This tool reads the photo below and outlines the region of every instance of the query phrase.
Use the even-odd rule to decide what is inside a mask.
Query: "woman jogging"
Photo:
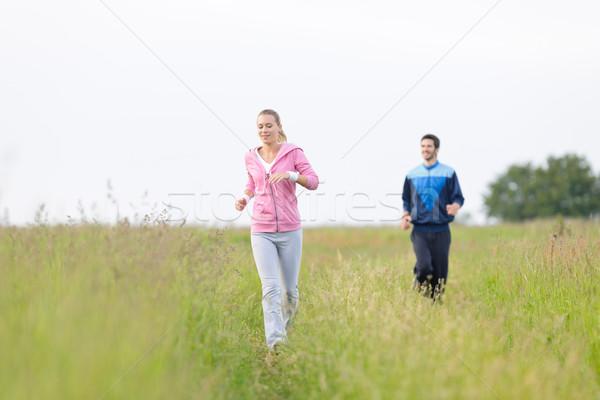
[[[318,187],[318,178],[308,161],[302,149],[288,142],[283,131],[279,115],[273,110],[268,109],[260,112],[257,121],[258,132],[262,145],[246,152],[245,158],[248,180],[243,197],[236,201],[235,208],[241,212],[253,197],[255,197],[251,225],[251,243],[256,264],[262,285],[262,300],[267,346],[273,349],[286,338],[286,330],[292,323],[298,307],[298,279],[302,248],[302,232],[295,191],[297,183],[311,191]]]

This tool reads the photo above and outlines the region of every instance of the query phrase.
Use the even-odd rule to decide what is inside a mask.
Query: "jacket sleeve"
[[[298,151],[295,151],[295,157],[294,161],[296,170],[302,175],[305,175],[307,178],[307,183],[306,188],[310,190],[315,190],[318,186],[319,180],[317,175],[308,161],[302,150],[298,149]]]
[[[412,212],[411,211],[411,192],[410,183],[408,177],[406,177],[404,182],[404,186],[402,195],[403,203],[403,207],[404,211]]]
[[[245,161],[248,178],[247,185],[246,183],[245,189],[253,193],[253,196],[255,193],[255,183],[254,179],[250,173],[248,167],[248,163],[247,158]]]
[[[450,204],[454,203],[454,202],[458,203],[461,207],[464,203],[464,199],[456,173],[454,173],[451,179],[450,184]]]

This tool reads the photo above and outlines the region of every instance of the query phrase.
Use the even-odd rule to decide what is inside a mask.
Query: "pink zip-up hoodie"
[[[256,151],[259,147],[247,151],[245,158],[245,162],[248,175],[248,182],[245,189],[254,193],[254,204],[251,227],[251,232],[283,232],[301,229],[301,223],[297,205],[297,199],[295,194],[296,182],[287,179],[274,184],[268,184],[269,175],[257,157]],[[302,149],[290,143],[284,141],[271,167],[270,173],[293,171],[306,176],[308,181],[306,188],[314,191],[318,186],[318,177],[309,163]]]

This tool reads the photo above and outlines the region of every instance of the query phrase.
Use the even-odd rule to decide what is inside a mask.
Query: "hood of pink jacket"
[[[269,177],[256,152],[259,146],[248,151],[245,156],[245,162],[248,175],[248,180],[245,189],[254,193],[254,201],[251,232],[282,232],[296,230],[301,228],[300,216],[298,211],[296,193],[296,182],[289,180],[283,180],[275,184],[268,184]],[[294,171],[307,177],[306,189],[315,190],[318,186],[318,177],[306,157],[302,149],[292,143],[284,142],[271,167],[270,173]]]

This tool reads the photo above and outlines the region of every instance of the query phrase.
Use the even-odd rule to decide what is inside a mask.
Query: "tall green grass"
[[[597,222],[569,221],[560,225],[552,221],[492,227],[453,227],[449,279],[443,303],[433,303],[410,290],[414,257],[408,233],[394,228],[306,229],[300,281],[300,310],[286,347],[277,355],[265,349],[260,290],[247,230],[215,231],[188,228],[81,225],[0,229],[0,397],[10,399],[46,398],[51,399],[165,399],[279,399],[348,399],[444,398],[451,399],[529,399],[600,398],[600,298],[598,291],[600,268],[600,226]]]

